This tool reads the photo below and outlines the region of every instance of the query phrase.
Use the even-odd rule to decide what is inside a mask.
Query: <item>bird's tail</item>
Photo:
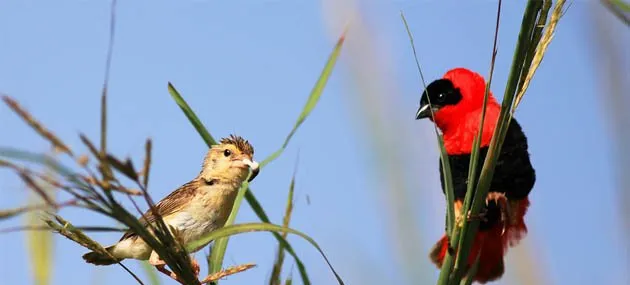
[[[493,229],[489,231],[479,232],[476,234],[468,260],[467,268],[470,268],[480,252],[479,265],[474,280],[480,283],[485,283],[500,278],[504,272],[504,265],[503,258],[504,252],[502,244],[501,231],[500,227],[497,232]],[[434,264],[441,268],[446,254],[448,250],[448,241],[445,234],[436,244],[431,251],[430,258]]]
[[[503,274],[505,269],[503,257],[507,252],[507,248],[516,245],[524,237],[527,232],[527,228],[524,222],[524,216],[529,205],[528,199],[512,201],[511,208],[514,212],[510,222],[503,228],[502,223],[486,231],[480,231],[476,234],[469,257],[467,266],[469,269],[479,254],[479,265],[474,280],[482,284],[500,278]],[[440,269],[442,265],[449,246],[446,235],[444,235],[431,250],[430,258]]]
[[[89,263],[97,265],[110,265],[116,263],[117,263],[122,259],[118,259],[111,257],[111,256],[96,252],[93,251],[85,254],[81,257],[88,263]],[[107,251],[111,254],[112,254],[114,246],[111,246],[106,248]]]

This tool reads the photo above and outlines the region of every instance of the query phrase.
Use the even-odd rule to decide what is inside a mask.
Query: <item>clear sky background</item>
[[[152,137],[154,144],[150,192],[159,199],[196,175],[207,147],[168,94],[166,85],[172,81],[216,138],[236,133],[252,141],[259,161],[277,149],[292,126],[345,23],[350,17],[354,23],[338,64],[320,102],[281,157],[263,170],[251,187],[274,222],[281,223],[290,178],[299,152],[295,210],[291,226],[308,234],[318,241],[347,284],[433,284],[439,273],[427,259],[428,250],[443,232],[444,206],[438,179],[438,153],[430,122],[413,120],[422,88],[399,11],[404,10],[415,37],[426,80],[437,79],[450,68],[461,66],[488,74],[496,9],[496,1],[462,4],[440,1],[266,1],[120,1],[117,10],[117,29],[110,82],[109,119],[109,149],[117,155],[142,159],[145,138]],[[529,137],[530,150],[538,178],[530,198],[532,205],[526,219],[531,232],[523,243],[508,253],[506,278],[495,284],[524,284],[532,269],[544,284],[629,284],[630,244],[622,235],[617,186],[620,173],[615,163],[628,152],[615,152],[605,86],[607,69],[601,69],[595,35],[610,34],[622,46],[619,66],[630,67],[630,32],[593,1],[574,1],[560,24],[554,40],[516,116]],[[13,97],[75,149],[85,152],[78,138],[79,131],[97,139],[99,100],[108,41],[110,5],[109,1],[9,1],[0,1],[0,91]],[[133,284],[132,278],[116,266],[97,267],[84,263],[80,256],[87,250],[61,237],[55,237],[53,284]],[[255,269],[228,278],[221,284],[263,284],[269,278],[277,242],[266,232],[232,237],[225,261],[229,265],[251,262],[259,264]],[[24,233],[0,234],[0,284],[33,284]],[[525,1],[504,1],[497,63],[492,91],[500,98],[507,77]],[[45,152],[48,145],[2,104],[0,108],[0,145]],[[334,278],[317,252],[302,239],[289,238],[308,267],[313,284],[334,284]],[[0,169],[0,209],[26,203],[26,189],[12,172]],[[68,208],[59,213],[76,225],[114,225],[109,219]],[[258,221],[248,206],[244,205],[236,222]],[[120,235],[99,233],[91,236],[106,245],[117,241]],[[20,225],[24,219],[16,218],[0,222],[0,229]],[[610,31],[595,30],[595,17],[603,18]],[[136,261],[127,261],[128,266],[140,271]]]

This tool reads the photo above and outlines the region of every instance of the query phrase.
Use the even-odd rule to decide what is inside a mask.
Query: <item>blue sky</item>
[[[252,141],[259,161],[280,147],[306,99],[352,7],[358,11],[339,62],[317,108],[296,135],[284,155],[261,171],[251,187],[274,222],[281,222],[290,177],[299,152],[295,210],[291,226],[310,235],[318,241],[347,284],[432,284],[438,275],[426,257],[431,246],[440,237],[443,226],[444,203],[439,188],[436,145],[429,122],[412,120],[422,88],[399,12],[403,9],[415,36],[426,80],[438,78],[449,68],[464,66],[487,75],[497,3],[490,1],[474,4],[434,1],[275,1],[120,1],[117,11],[117,29],[110,83],[109,114],[109,148],[114,154],[142,159],[145,138],[153,138],[154,152],[150,190],[159,199],[196,175],[207,148],[167,93],[166,82],[172,81],[216,138],[236,133]],[[506,278],[497,284],[515,284],[526,256],[532,256],[550,284],[621,284],[630,279],[627,272],[629,243],[622,238],[616,188],[615,154],[611,138],[597,57],[592,45],[595,32],[592,13],[602,13],[600,6],[577,0],[562,20],[554,40],[516,116],[526,132],[538,178],[530,199],[532,203],[527,219],[530,232],[525,242],[508,253]],[[0,92],[11,95],[69,144],[83,153],[78,133],[97,139],[99,100],[107,48],[110,4],[106,1],[2,1],[0,9]],[[83,284],[132,283],[131,278],[118,267],[93,267],[79,257],[86,250],[63,238],[56,237],[53,284]],[[268,279],[276,248],[275,240],[267,233],[254,233],[231,238],[225,264],[257,263],[259,267],[227,279],[224,284],[260,284]],[[525,1],[504,1],[497,63],[492,90],[499,98],[505,84]],[[24,233],[0,234],[0,284],[32,284]],[[0,106],[0,146],[13,146],[35,151],[46,151],[49,146],[4,106]],[[304,241],[291,236],[292,242],[309,269],[313,284],[333,284],[334,280],[318,253]],[[25,188],[12,172],[1,170],[0,175],[0,208],[13,207],[26,202]],[[68,208],[60,213],[77,225],[93,224],[114,225],[104,218]],[[611,34],[630,51],[630,33],[621,23],[609,17]],[[92,236],[105,245],[116,241],[120,235],[99,233]],[[246,205],[238,216],[238,222],[258,221]],[[20,218],[0,222],[0,229],[18,225]],[[401,172],[386,174],[392,164]],[[628,53],[620,65],[630,66]],[[138,269],[134,260],[126,264]]]

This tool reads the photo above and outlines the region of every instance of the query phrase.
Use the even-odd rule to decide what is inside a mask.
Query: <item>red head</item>
[[[420,102],[420,107],[417,112],[416,119],[428,118],[435,121],[436,125],[444,132],[448,132],[450,128],[455,128],[469,120],[470,114],[479,114],[483,106],[483,99],[485,91],[485,81],[483,77],[477,73],[464,68],[457,68],[449,70],[441,79],[436,80],[429,84],[423,93]],[[488,100],[487,110],[501,108],[490,92]],[[431,115],[431,110],[433,113],[433,118]]]

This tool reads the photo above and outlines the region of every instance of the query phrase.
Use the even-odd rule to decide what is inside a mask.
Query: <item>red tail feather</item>
[[[511,201],[511,208],[514,214],[510,221],[506,226],[504,233],[503,226],[500,222],[496,227],[489,230],[478,232],[476,236],[469,256],[468,267],[474,262],[480,252],[479,265],[474,280],[482,284],[500,278],[504,272],[504,264],[503,257],[507,252],[507,248],[514,246],[523,238],[527,232],[527,228],[524,221],[524,216],[529,205],[528,199],[517,201]],[[448,249],[448,243],[445,234],[436,244],[431,251],[430,258],[438,267],[442,266],[443,261]]]

